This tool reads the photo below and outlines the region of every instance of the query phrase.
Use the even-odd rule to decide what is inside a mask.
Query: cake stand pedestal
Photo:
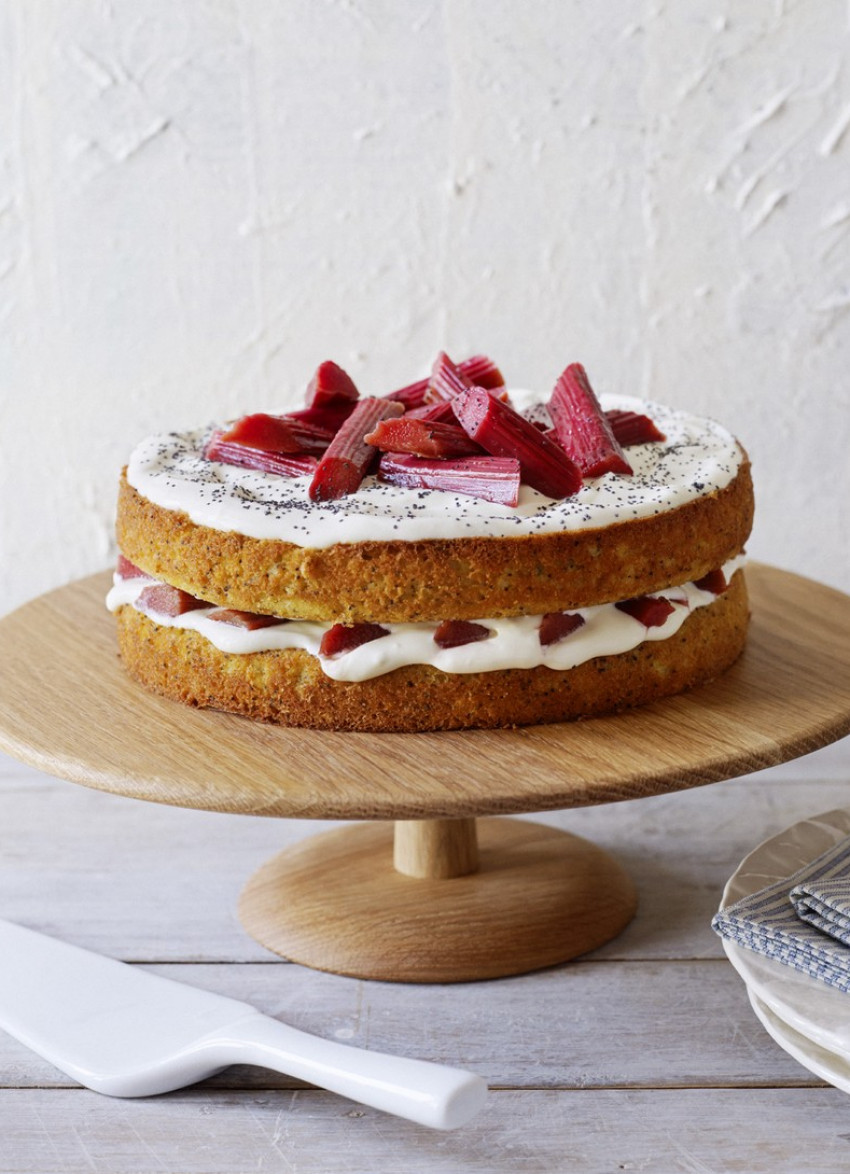
[[[574,958],[618,934],[635,912],[635,891],[616,860],[587,840],[524,820],[482,818],[639,798],[733,777],[812,751],[850,732],[850,597],[777,569],[755,565],[748,569],[754,620],[745,654],[731,670],[709,686],[639,709],[583,722],[514,729],[415,734],[331,733],[267,726],[227,714],[192,710],[149,693],[126,675],[117,656],[112,620],[102,604],[111,576],[93,576],[37,599],[0,621],[0,748],[39,769],[99,789],[150,801],[231,813],[369,821],[315,836],[274,858],[248,881],[239,910],[247,931],[276,952],[317,969],[395,981],[458,981],[519,973]]]

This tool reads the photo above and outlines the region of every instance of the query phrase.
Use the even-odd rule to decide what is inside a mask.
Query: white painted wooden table
[[[850,1097],[820,1082],[779,1049],[760,1027],[709,923],[728,875],[754,844],[804,816],[850,803],[850,739],[801,761],[745,778],[651,799],[533,817],[583,834],[616,853],[635,878],[640,892],[639,916],[619,939],[581,961],[519,978],[452,986],[414,986],[371,983],[308,971],[270,956],[242,931],[235,914],[238,893],[252,869],[281,847],[329,825],[218,814],[157,806],[93,791],[47,777],[0,755],[0,915],[164,974],[237,997],[300,1028],[360,1045],[470,1067],[485,1076],[492,1088],[486,1110],[470,1125],[455,1133],[439,1134],[260,1070],[233,1068],[203,1086],[148,1100],[118,1102],[80,1088],[0,1032],[0,1171],[5,1174],[288,1171],[419,1173],[609,1171],[802,1174],[850,1169]]]

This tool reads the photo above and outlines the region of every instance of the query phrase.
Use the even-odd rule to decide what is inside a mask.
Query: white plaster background
[[[111,562],[115,477],[135,441],[150,432],[298,402],[313,368],[326,357],[342,363],[366,392],[385,391],[424,372],[437,350],[491,352],[513,383],[549,388],[567,361],[583,360],[598,389],[649,395],[722,419],[744,440],[754,460],[759,509],[750,554],[846,588],[850,582],[850,338],[850,74],[845,0],[441,0],[112,0],[4,0],[0,16],[0,610]]]

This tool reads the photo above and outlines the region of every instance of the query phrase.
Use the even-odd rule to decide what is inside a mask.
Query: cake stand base
[[[360,824],[320,834],[273,858],[251,878],[241,897],[240,916],[245,929],[259,942],[280,955],[313,968],[362,978],[407,982],[454,982],[513,975],[562,962],[594,949],[619,934],[635,914],[635,887],[616,860],[597,846],[574,835],[525,820],[492,818],[479,820],[402,821],[393,828],[385,823]]]

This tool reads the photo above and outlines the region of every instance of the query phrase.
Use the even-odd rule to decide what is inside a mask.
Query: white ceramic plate
[[[745,982],[751,995],[785,1025],[786,1036],[789,1031],[833,1055],[846,1055],[850,1077],[850,996],[787,966],[723,939],[723,946],[731,962]],[[744,859],[725,887],[720,907],[725,908],[741,898],[790,875],[850,834],[850,809],[825,813],[800,822],[761,844]]]
[[[842,1055],[828,1051],[793,1029],[775,1014],[755,993],[752,988],[748,988],[749,999],[756,1016],[773,1040],[799,1063],[817,1076],[845,1092],[850,1093],[850,1061]]]

